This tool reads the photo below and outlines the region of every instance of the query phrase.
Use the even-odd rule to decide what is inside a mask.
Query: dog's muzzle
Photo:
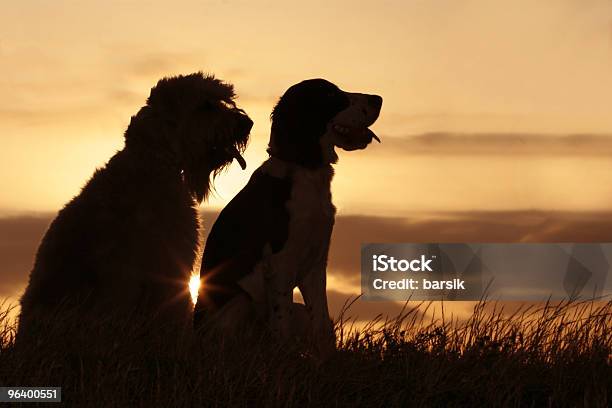
[[[350,101],[349,107],[337,114],[331,122],[331,129],[336,135],[336,146],[348,151],[354,150],[363,149],[374,140],[381,142],[377,135],[369,128],[378,118],[382,105],[383,100],[381,96],[356,93],[346,93]]]

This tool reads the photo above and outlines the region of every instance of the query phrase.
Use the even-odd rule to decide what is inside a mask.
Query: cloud
[[[433,218],[429,217],[399,218],[351,215],[337,216],[330,249],[329,264],[330,270],[357,285],[360,281],[360,247],[361,243],[396,242],[426,243],[433,242],[455,243],[460,242],[476,243],[493,242],[497,243],[530,242],[612,242],[612,213],[582,213],[531,211],[484,211],[467,213],[445,213]]]
[[[429,132],[413,135],[409,135],[402,137],[388,136],[382,135],[383,144],[376,149],[380,154],[391,155],[417,155],[421,154],[438,155],[484,155],[505,154],[552,156],[577,156],[590,155],[599,156],[612,154],[612,134],[558,134],[554,135],[526,133],[465,133],[443,132]]]
[[[328,273],[329,277],[328,298],[332,316],[337,317],[345,302],[359,293],[360,275],[360,244],[368,242],[612,242],[612,213],[576,213],[529,211],[446,213],[434,218],[401,218],[362,216],[337,216],[330,251]],[[38,245],[52,218],[52,214],[31,216],[16,216],[0,218],[0,298],[14,297],[15,292],[26,285]],[[348,315],[364,320],[373,319],[377,314],[396,316],[403,307],[402,302],[365,302],[359,299],[353,304]],[[217,212],[203,211],[202,216],[202,238],[204,238],[217,217]],[[455,311],[460,312],[467,307],[458,303],[453,306]]]

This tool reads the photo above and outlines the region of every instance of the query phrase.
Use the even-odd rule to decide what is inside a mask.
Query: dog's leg
[[[333,323],[330,318],[326,294],[326,259],[323,259],[314,266],[304,277],[298,286],[303,296],[306,307],[311,319],[315,345],[321,357],[326,358],[335,348],[335,336],[333,327]]]
[[[273,333],[281,339],[288,339],[292,334],[292,326],[294,309],[293,307],[293,290],[296,285],[296,279],[298,267],[295,261],[296,257],[289,253],[278,256],[273,256],[269,264],[269,269],[266,274],[268,303],[268,312],[270,327]]]

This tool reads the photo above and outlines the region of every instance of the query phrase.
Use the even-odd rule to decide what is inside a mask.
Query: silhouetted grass
[[[426,320],[424,311],[432,304],[407,305],[401,315],[389,320],[378,319],[359,329],[351,328],[353,322],[341,320],[337,323],[338,352],[330,359],[322,363],[297,344],[278,344],[263,335],[246,334],[240,339],[224,338],[207,331],[198,341],[189,330],[173,332],[171,343],[152,341],[151,327],[105,320],[88,334],[85,346],[61,337],[63,323],[41,331],[35,343],[17,347],[14,343],[14,325],[8,321],[6,306],[0,314],[0,386],[62,386],[63,401],[72,406],[192,407],[197,406],[300,406],[416,406],[431,407],[477,406],[530,407],[562,406],[608,407],[612,398],[612,302],[566,302],[522,309],[511,314],[505,313],[500,305],[481,301],[467,321],[440,318]]]

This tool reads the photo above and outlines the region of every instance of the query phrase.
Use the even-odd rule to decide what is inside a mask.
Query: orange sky
[[[270,112],[277,98],[292,84],[306,78],[325,77],[347,90],[381,94],[385,100],[381,117],[373,127],[384,142],[362,151],[341,154],[332,190],[340,215],[354,214],[418,218],[422,215],[523,210],[586,212],[607,211],[612,205],[612,154],[612,103],[612,3],[608,0],[556,0],[497,2],[486,0],[431,0],[358,2],[186,1],[172,3],[161,1],[24,1],[3,3],[0,18],[0,118],[0,217],[35,212],[54,213],[78,191],[97,166],[102,166],[123,143],[122,134],[131,117],[143,104],[150,89],[161,76],[205,70],[235,84],[240,104],[255,121],[251,143],[245,155],[249,168],[244,172],[234,165],[216,181],[218,194],[202,208],[221,207],[245,184],[251,173],[266,157]],[[332,288],[348,290],[351,286],[338,274],[329,281]],[[22,253],[21,265],[26,269],[34,253]],[[38,232],[28,237],[27,251],[32,251]],[[584,136],[571,138],[557,137],[577,133]],[[427,132],[449,132],[443,137]]]
[[[342,154],[334,186],[335,200],[344,212],[363,213],[528,208],[603,209],[612,195],[612,163],[604,157],[504,159],[495,154],[478,158],[467,155],[441,158],[435,151],[416,157],[396,143],[413,135],[431,131],[539,133],[543,134],[612,133],[612,3],[606,0],[583,2],[565,0],[497,2],[469,0],[298,3],[239,1],[186,1],[171,7],[161,1],[50,2],[26,1],[5,3],[0,20],[0,103],[0,192],[0,213],[56,210],[75,194],[96,166],[102,165],[122,144],[122,132],[160,76],[205,69],[235,83],[241,104],[255,121],[252,141],[246,155],[249,167],[245,173],[234,167],[218,181],[219,195],[209,204],[218,207],[230,199],[264,158],[269,129],[268,117],[275,100],[290,85],[307,77],[326,77],[346,89],[383,94],[383,112],[375,128],[386,144],[361,152]],[[584,186],[584,177],[603,176],[598,185]]]

